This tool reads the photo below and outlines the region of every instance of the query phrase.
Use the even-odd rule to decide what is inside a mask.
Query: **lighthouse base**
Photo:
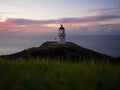
[[[59,35],[58,39],[58,43],[61,44],[65,44],[66,43],[65,39],[66,38],[62,36],[61,38]]]

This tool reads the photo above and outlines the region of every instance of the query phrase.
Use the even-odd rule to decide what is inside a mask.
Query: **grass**
[[[26,61],[26,60],[13,61],[0,59],[0,90],[120,90],[120,66],[118,65],[114,66],[108,63],[102,63],[96,64],[93,62],[91,62],[87,64],[85,62],[81,63],[72,63],[68,62],[64,63],[57,61],[52,61],[42,60],[42,61],[38,59],[38,60],[31,59]]]

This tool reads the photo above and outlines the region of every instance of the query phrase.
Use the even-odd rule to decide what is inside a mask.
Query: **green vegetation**
[[[76,63],[66,62],[61,62],[57,60],[38,60],[40,59],[35,60],[35,59],[11,61],[12,60],[6,60],[0,59],[0,90],[120,90],[120,66],[118,65],[112,65],[108,63],[103,63],[95,64],[94,61],[86,64],[85,62],[79,63],[81,62]]]
[[[55,42],[47,42],[45,43],[44,43],[39,47],[30,48],[14,54],[0,56],[0,90],[120,90],[120,85],[119,87],[120,81],[120,58],[115,58],[96,52],[92,50],[87,49],[70,42],[69,42],[65,44],[58,44]]]

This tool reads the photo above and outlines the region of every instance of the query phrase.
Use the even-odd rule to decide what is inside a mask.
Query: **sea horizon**
[[[93,50],[100,53],[108,55],[114,57],[119,57],[120,55],[120,40],[117,38],[120,38],[120,35],[67,35],[66,37],[66,41],[71,42],[73,42],[80,46],[81,46],[85,48]],[[27,49],[33,47],[38,47],[42,44],[47,41],[54,41],[57,36],[55,35],[11,35],[7,36],[0,36],[0,55],[7,55],[22,51],[22,50]]]

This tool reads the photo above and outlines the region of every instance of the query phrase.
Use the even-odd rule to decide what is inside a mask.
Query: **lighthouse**
[[[65,44],[66,43],[65,38],[66,34],[65,36],[65,29],[62,24],[60,28],[59,27],[58,38],[58,43],[61,44]]]

